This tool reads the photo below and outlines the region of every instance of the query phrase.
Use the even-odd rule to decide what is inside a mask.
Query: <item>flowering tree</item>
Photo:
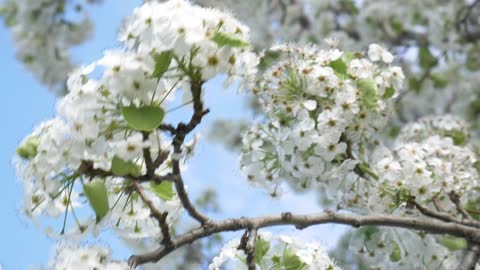
[[[406,0],[291,0],[256,1],[252,0],[145,1],[125,22],[118,36],[121,48],[107,50],[102,58],[90,64],[77,67],[69,60],[69,48],[86,40],[92,26],[82,6],[100,1],[23,0],[5,2],[1,10],[18,46],[18,56],[35,75],[58,95],[56,118],[39,125],[18,147],[15,161],[24,184],[23,212],[36,224],[50,228],[48,232],[65,239],[48,268],[55,269],[170,269],[188,269],[190,255],[205,247],[204,240],[227,231],[244,231],[243,236],[226,244],[209,263],[209,269],[475,269],[480,255],[480,215],[478,127],[477,116],[480,111],[480,1]],[[189,196],[183,173],[198,141],[193,133],[209,112],[203,100],[204,84],[219,75],[224,75],[226,86],[235,83],[254,100],[258,118],[255,123],[219,122],[216,136],[240,154],[240,167],[248,184],[267,190],[273,196],[281,196],[284,188],[301,192],[317,190],[325,212],[302,215],[291,212],[255,217],[241,217],[219,220],[207,216]],[[330,256],[316,243],[305,243],[291,236],[270,234],[268,228],[276,226],[295,226],[298,230],[326,223],[344,224],[353,227]],[[142,245],[150,251],[132,255],[127,261],[112,259],[107,248],[96,245],[81,245],[78,241],[90,235],[96,236],[107,228],[113,230],[130,245]],[[164,120],[178,94],[183,93],[184,105],[192,107],[192,113],[176,124]],[[189,215],[196,223],[193,228],[182,232],[179,224],[181,215]],[[182,252],[186,262],[181,266],[167,254]],[[190,264],[192,270],[203,266]]]

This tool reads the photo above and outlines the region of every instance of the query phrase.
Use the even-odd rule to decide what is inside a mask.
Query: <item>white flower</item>
[[[377,44],[371,44],[369,47],[368,51],[368,55],[371,61],[376,62],[381,60],[382,61],[386,63],[392,63],[394,59],[393,55],[385,49]]]

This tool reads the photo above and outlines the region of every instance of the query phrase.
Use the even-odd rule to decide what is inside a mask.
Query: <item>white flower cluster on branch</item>
[[[453,14],[448,8],[466,3],[437,1],[410,2],[382,13],[386,1],[266,1],[256,5],[251,1],[229,1],[199,0],[195,2],[224,8],[230,5],[250,24],[263,26],[253,30],[254,41],[250,41],[250,29],[227,12],[196,6],[185,0],[147,1],[128,17],[119,34],[120,48],[105,51],[99,60],[70,72],[66,82],[68,93],[57,101],[55,118],[42,123],[22,141],[17,151],[16,165],[24,186],[23,212],[52,236],[78,240],[92,234],[96,236],[104,229],[112,229],[127,242],[156,246],[155,250],[131,256],[128,262],[111,261],[108,249],[97,246],[83,247],[61,244],[50,269],[126,269],[157,262],[183,246],[225,231],[245,231],[243,238],[229,242],[211,262],[209,269],[310,269],[335,270],[339,268],[318,244],[302,242],[287,236],[274,236],[259,229],[280,225],[293,225],[299,229],[326,223],[360,226],[385,226],[394,228],[367,227],[357,231],[350,240],[351,259],[378,269],[417,269],[419,260],[428,269],[473,269],[480,255],[479,162],[472,127],[459,116],[444,114],[476,101],[463,94],[439,106],[438,115],[418,118],[437,104],[409,112],[405,103],[411,93],[405,91],[405,78],[409,75],[408,86],[418,92],[447,87],[438,72],[448,73],[450,59],[466,59],[468,67],[454,83],[472,91],[479,66],[475,61],[478,57],[473,32],[449,31],[452,22],[443,20]],[[182,174],[199,138],[192,133],[209,112],[203,100],[204,84],[219,75],[225,75],[228,84],[237,82],[257,99],[263,113],[262,118],[244,134],[240,166],[249,182],[279,196],[286,183],[298,191],[319,190],[340,210],[348,210],[351,214],[329,211],[308,215],[285,213],[264,217],[215,220],[201,212],[190,199]],[[59,18],[64,15],[67,1],[31,1],[9,2],[4,13],[15,19],[11,23],[21,58],[47,85],[59,84],[72,67],[68,59],[68,48],[86,39],[88,20],[70,24]],[[166,121],[180,92],[193,111],[189,119],[173,124]],[[332,38],[326,39],[327,46],[285,44],[258,51],[262,47],[281,40],[318,41],[329,33]],[[405,64],[406,53],[396,62],[393,54],[401,47],[418,51],[418,62]],[[183,233],[176,230],[184,212],[200,226]],[[435,13],[411,13],[411,7],[435,9]],[[390,122],[398,126],[388,139],[384,132]],[[393,48],[392,52],[377,43],[369,44],[373,39],[380,39]],[[445,44],[467,42],[467,47],[444,48]],[[460,24],[474,24],[473,20],[465,18]],[[349,46],[357,51],[343,49]]]
[[[383,127],[392,111],[394,102],[401,88],[404,77],[402,70],[396,66],[389,66],[394,59],[389,52],[374,43],[369,50],[369,59],[362,56],[343,52],[335,48],[324,50],[313,47],[304,47],[284,46],[272,48],[269,54],[278,56],[277,63],[259,75],[259,79],[253,83],[253,91],[259,98],[268,118],[267,123],[253,127],[244,138],[244,150],[241,158],[242,168],[249,180],[263,186],[268,186],[273,190],[277,189],[279,179],[289,176],[294,186],[306,188],[311,186],[313,182],[340,181],[353,171],[361,159],[360,155],[366,145],[375,142],[375,136]]]

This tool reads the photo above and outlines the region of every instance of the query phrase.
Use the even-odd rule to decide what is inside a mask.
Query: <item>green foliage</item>
[[[448,84],[448,80],[443,77],[439,74],[431,74],[430,77],[433,82],[433,86],[440,89],[445,88]]]
[[[418,57],[420,66],[424,69],[430,69],[434,67],[438,64],[438,59],[433,55],[428,47],[429,46],[423,46],[419,48]]]
[[[360,101],[363,106],[369,109],[372,109],[376,107],[379,96],[378,93],[378,88],[373,78],[369,78],[367,79],[360,79],[357,83],[357,87],[361,90],[362,94]]]
[[[470,71],[476,71],[480,69],[480,43],[477,43],[477,44],[469,49],[467,53],[466,66]]]
[[[446,137],[448,137],[452,138],[454,144],[460,146],[464,146],[466,143],[468,139],[468,138],[467,134],[466,134],[460,130],[448,130],[450,131],[445,131],[443,135]]]
[[[239,48],[248,47],[249,43],[239,38],[232,34],[229,34],[220,32],[216,32],[212,38],[210,39],[214,42],[221,47],[224,46]]]
[[[154,53],[153,57],[155,61],[155,68],[151,76],[160,79],[165,73],[168,69],[171,63],[173,56],[173,52],[171,51],[165,51],[161,53]]]
[[[385,92],[383,96],[381,97],[384,99],[388,99],[394,96],[395,92],[395,89],[393,87],[389,87],[385,89]]]
[[[143,106],[139,107],[131,106],[122,107],[122,114],[124,118],[127,122],[130,127],[137,130],[144,131],[151,131],[157,128],[162,122],[165,115],[165,111],[161,108],[156,106]]]
[[[351,0],[340,0],[340,4],[343,9],[351,13],[352,14],[358,14],[359,12],[359,10],[355,4],[355,1]]]
[[[410,90],[414,90],[417,94],[418,93],[421,91],[423,81],[422,81],[417,78],[413,76],[408,80],[409,88]]]
[[[270,248],[270,242],[265,240],[260,237],[257,237],[255,244],[255,252],[254,257],[255,255],[255,262],[260,265],[263,260],[263,258]]]
[[[274,270],[300,270],[305,269],[307,265],[303,262],[302,262],[298,256],[293,253],[290,249],[286,248],[284,252],[283,256],[274,256],[273,255],[272,260],[275,264],[269,269]]]
[[[164,181],[159,184],[153,183],[155,182],[150,182],[148,189],[163,200],[166,201],[171,200],[175,195],[176,194],[173,189],[173,183],[169,181]]]
[[[393,241],[392,240],[393,249],[391,253],[390,252],[390,257],[389,257],[392,262],[396,262],[400,261],[402,257],[401,250],[397,242]]]
[[[404,31],[404,27],[402,22],[396,18],[392,17],[391,17],[389,21],[390,25],[393,30],[399,34],[403,32]]]
[[[281,53],[277,51],[272,51],[268,50],[266,51],[265,51],[263,56],[260,58],[258,68],[262,71],[266,70],[268,68],[280,58],[281,54]]]
[[[333,61],[329,64],[332,69],[334,70],[336,75],[341,78],[346,78],[347,74],[347,68],[348,68],[346,64],[342,59],[343,58],[339,58],[334,61]]]
[[[112,160],[111,168],[111,172],[116,175],[119,176],[128,176],[126,175],[138,176],[140,175],[141,169],[139,166],[134,163],[129,161],[125,161],[116,156],[114,156]]]
[[[40,140],[38,136],[33,136],[29,138],[28,138],[21,146],[17,148],[16,152],[21,158],[29,160],[34,158],[35,157],[37,153],[38,145],[40,144]]]
[[[104,217],[108,213],[109,209],[109,205],[107,189],[104,181],[100,179],[96,178],[88,183],[84,183],[83,188],[85,197],[87,198],[90,204],[96,215],[97,224]]]
[[[447,235],[440,238],[439,243],[447,248],[451,251],[463,250],[464,249],[467,247],[467,242],[464,238],[460,238],[452,236]]]

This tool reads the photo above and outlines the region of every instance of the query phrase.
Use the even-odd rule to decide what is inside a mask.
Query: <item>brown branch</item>
[[[463,219],[461,220],[454,217],[446,213],[434,211],[429,209],[422,206],[416,202],[413,202],[413,204],[423,215],[436,219],[446,222],[450,222],[464,225],[473,227],[480,228],[480,222],[477,221],[472,219]]]
[[[253,228],[249,230],[248,231],[248,239],[245,248],[246,257],[247,261],[248,270],[256,270],[255,257],[255,247],[257,235],[257,229]]]
[[[480,256],[480,246],[476,244],[469,243],[466,250],[465,251],[459,264],[456,269],[457,270],[474,270]]]
[[[137,182],[133,182],[133,186],[136,191],[139,195],[140,197],[150,210],[151,214],[150,215],[158,221],[163,237],[161,243],[164,247],[169,248],[172,246],[172,239],[170,234],[169,227],[166,221],[168,214],[168,212],[161,212],[154,206],[153,202],[149,199],[148,198],[144,191],[142,186]]]
[[[244,230],[250,228],[260,228],[287,225],[292,225],[297,228],[301,229],[311,226],[323,224],[340,224],[349,225],[356,228],[363,226],[384,226],[401,228],[419,230],[434,234],[447,234],[468,239],[472,242],[476,243],[480,241],[480,231],[476,228],[469,227],[461,224],[447,223],[430,219],[402,217],[391,215],[374,215],[374,214],[362,216],[361,215],[337,213],[337,212],[326,211],[322,213],[306,215],[295,215],[291,213],[283,213],[279,215],[266,216],[253,218],[245,218],[229,219],[218,222],[213,222],[206,226],[193,230],[180,236],[174,240],[172,246],[169,248],[163,246],[149,253],[141,255],[134,255],[128,260],[133,267],[151,262],[157,262],[177,248],[208,236],[222,232]]]
[[[448,194],[450,199],[455,206],[457,210],[462,216],[465,219],[472,219],[472,218],[468,212],[461,206],[459,195],[452,191]]]
[[[190,216],[198,221],[203,225],[209,223],[209,218],[197,210],[191,202],[186,191],[181,173],[179,157],[182,152],[182,148],[186,135],[192,131],[201,121],[204,115],[210,111],[208,109],[204,110],[201,98],[201,94],[203,82],[192,81],[191,86],[191,91],[193,99],[193,107],[194,111],[188,124],[179,123],[175,131],[175,136],[173,140],[174,155],[176,156],[172,160],[172,173],[173,179],[177,193],[182,204]]]
[[[238,249],[244,251],[246,255],[246,261],[248,269],[249,270],[256,270],[255,259],[255,246],[257,235],[257,229],[255,228],[250,228],[246,230],[245,231],[243,235],[242,235]]]

